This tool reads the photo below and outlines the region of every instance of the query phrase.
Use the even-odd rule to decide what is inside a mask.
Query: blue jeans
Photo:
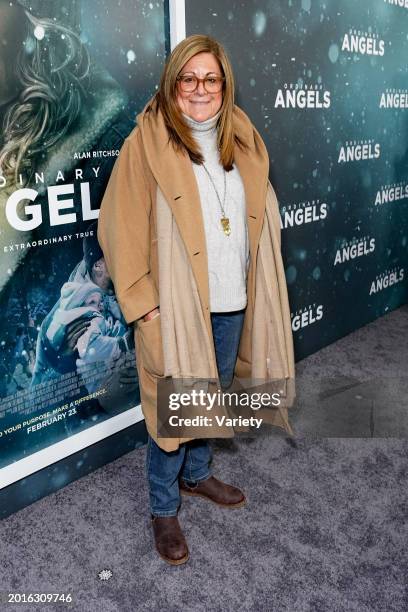
[[[176,516],[180,504],[179,477],[192,484],[210,477],[210,463],[212,456],[211,449],[207,440],[200,439],[181,444],[177,450],[169,452],[163,451],[149,435],[148,439],[146,459],[146,471],[149,487],[150,506],[151,514],[157,516]],[[222,388],[225,389],[232,383],[245,312],[245,310],[225,313],[211,313],[211,319],[218,371]]]

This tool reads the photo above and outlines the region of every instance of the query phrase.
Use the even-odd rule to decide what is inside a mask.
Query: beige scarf
[[[218,374],[213,355],[212,342],[209,337],[194,276],[185,247],[172,212],[159,186],[157,192],[157,225],[161,327],[165,370],[163,375],[181,379],[187,378],[218,379]],[[252,333],[252,363],[251,368],[252,384],[245,380],[245,387],[258,385],[260,380],[274,381],[274,388],[280,392],[282,400],[279,410],[271,412],[274,416],[268,422],[283,427],[293,436],[293,431],[288,421],[287,408],[293,405],[295,397],[295,380],[293,342],[287,342],[287,338],[292,338],[291,329],[286,329],[290,323],[282,315],[282,309],[273,305],[287,298],[286,280],[281,262],[280,245],[280,217],[274,191],[268,184],[265,216],[259,243],[256,273],[254,315]],[[281,300],[272,300],[272,295],[279,295]],[[256,413],[267,416],[262,409]],[[188,330],[184,323],[189,320]],[[287,364],[282,371],[281,363]]]

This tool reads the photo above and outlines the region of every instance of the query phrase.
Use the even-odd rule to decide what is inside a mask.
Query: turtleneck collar
[[[221,109],[213,116],[206,120],[201,122],[197,121],[189,116],[182,112],[183,117],[187,123],[194,132],[207,132],[215,128],[218,119],[221,113]]]

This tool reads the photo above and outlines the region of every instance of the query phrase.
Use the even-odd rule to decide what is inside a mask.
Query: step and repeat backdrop
[[[0,246],[0,475],[28,458],[86,431],[92,444],[92,429],[106,423],[105,436],[110,436],[109,419],[141,409],[132,332],[120,311],[97,238],[97,222],[101,198],[123,141],[134,127],[135,117],[156,89],[169,48],[168,2],[61,0],[0,0]],[[408,218],[408,85],[407,72],[408,34],[408,1],[343,2],[310,0],[296,1],[201,2],[186,1],[186,34],[207,33],[220,40],[231,57],[237,84],[237,104],[245,110],[265,140],[270,156],[271,178],[280,203],[284,260],[288,285],[297,360],[408,301],[407,262]],[[82,475],[87,458],[53,469],[47,491],[56,489]],[[14,509],[43,495],[39,475],[34,492],[29,479],[21,479],[13,493]],[[0,517],[13,511],[7,489],[0,502]]]
[[[97,222],[101,200],[114,163],[124,140],[134,127],[136,115],[156,89],[169,46],[168,27],[164,2],[70,0],[58,2],[43,0],[0,1],[0,121],[2,128],[0,139],[0,241],[1,245],[0,284],[0,470],[53,445],[100,424],[126,411],[134,410],[140,403],[132,328],[128,327],[118,306],[113,287],[97,239]],[[59,487],[76,477],[74,466],[67,470],[54,470],[55,486]],[[18,494],[26,495],[25,486],[23,480]],[[7,503],[2,505],[1,514],[7,513]]]
[[[282,224],[282,245],[291,309],[296,361],[405,303],[408,297],[408,2],[404,0],[375,0],[368,2],[325,0],[260,0],[217,2],[187,0],[186,5],[186,34],[206,33],[215,37],[224,45],[232,61],[237,84],[236,103],[246,111],[266,143],[270,157],[270,178],[279,199]]]

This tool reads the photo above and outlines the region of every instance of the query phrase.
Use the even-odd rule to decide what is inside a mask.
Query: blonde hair
[[[231,64],[222,45],[210,36],[197,34],[188,37],[180,42],[173,50],[167,61],[161,77],[159,89],[154,98],[163,115],[170,139],[176,148],[185,148],[194,163],[202,164],[204,160],[203,156],[191,132],[190,128],[183,119],[182,112],[177,102],[177,77],[186,63],[194,56],[199,53],[206,52],[212,53],[218,61],[225,80],[223,86],[223,100],[220,109],[220,116],[217,122],[217,142],[220,154],[220,162],[227,171],[232,169],[234,158],[234,144],[237,143],[240,147],[245,148],[245,144],[234,131],[233,126],[234,93],[235,85]]]

